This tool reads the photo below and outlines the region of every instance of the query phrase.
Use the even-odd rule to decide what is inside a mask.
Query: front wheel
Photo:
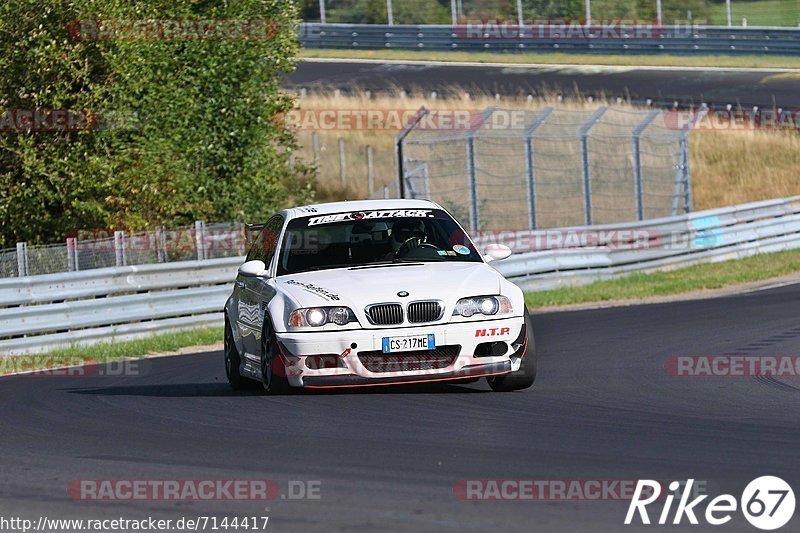
[[[240,369],[241,359],[235,344],[231,326],[226,316],[225,322],[224,337],[224,356],[226,376],[231,387],[236,390],[241,390],[247,387],[246,379],[240,374]]]
[[[527,341],[522,356],[522,361],[519,370],[504,375],[498,376],[487,377],[487,381],[492,390],[499,392],[505,392],[524,389],[531,387],[535,381],[537,361],[536,360],[535,345],[531,318],[527,310],[525,311],[524,334],[519,340],[523,342]]]
[[[291,389],[287,378],[284,364],[280,355],[277,340],[268,318],[265,318],[262,332],[261,347],[261,361],[260,368],[263,388],[267,394],[283,394],[288,393]]]

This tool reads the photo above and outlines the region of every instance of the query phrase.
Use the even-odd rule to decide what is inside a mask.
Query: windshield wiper
[[[373,263],[343,263],[339,264],[333,264],[323,265],[311,267],[305,271],[316,271],[328,269],[341,268],[347,268],[357,266],[367,266]]]
[[[364,269],[362,268],[382,267],[386,267],[400,265],[402,264],[409,265],[409,264],[418,265],[422,264],[422,261],[418,260],[404,259],[394,259],[389,261],[382,261],[358,265],[354,268]]]
[[[399,258],[394,258],[396,259],[371,262],[357,263],[346,263],[322,265],[311,267],[304,271],[316,271],[339,268],[358,268],[381,267],[402,264],[421,264],[423,260]]]

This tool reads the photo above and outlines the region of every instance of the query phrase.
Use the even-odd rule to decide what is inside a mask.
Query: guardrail
[[[222,310],[242,256],[218,259],[96,269],[89,271],[0,279],[0,356],[41,352],[72,344],[88,344],[111,340],[126,340],[153,334],[222,324]],[[631,223],[485,234],[475,237],[479,246],[489,242],[505,242],[514,246],[519,253],[495,264],[499,271],[526,290],[544,290],[569,284],[580,284],[623,274],[681,267],[800,247],[800,196]],[[535,251],[524,251],[519,242],[542,243]],[[602,235],[613,235],[613,247],[602,240]]]
[[[568,31],[561,35],[549,28],[544,34],[536,31],[537,26],[524,27],[531,31],[509,31],[501,29],[496,32],[489,30],[477,32],[469,26],[431,25],[383,25],[302,23],[299,32],[300,40],[306,48],[332,49],[466,51],[525,52],[557,52],[599,54],[667,54],[690,55],[704,54],[745,55],[800,55],[800,28],[764,27],[666,26],[655,28],[650,34],[633,32],[603,33],[602,26],[595,31],[590,28],[576,37]]]
[[[88,271],[4,279],[0,279],[0,356],[42,352],[56,347],[116,340],[128,340],[154,334],[223,324],[222,310],[242,257],[97,269]]]
[[[517,253],[495,266],[499,271],[526,290],[546,290],[572,284],[580,284],[625,274],[691,266],[703,262],[723,261],[763,253],[800,248],[800,196],[697,212],[679,216],[630,223],[517,232],[481,237],[477,241],[544,243],[537,251]],[[568,247],[547,247],[555,231],[565,238],[556,240],[568,244],[571,234],[576,244]],[[611,245],[592,245],[612,232],[616,234]],[[587,234],[592,237],[585,243],[580,242]]]

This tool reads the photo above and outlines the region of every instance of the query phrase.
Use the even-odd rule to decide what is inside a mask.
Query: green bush
[[[287,203],[305,201],[311,194],[308,171],[301,165],[292,173],[288,162],[295,140],[279,119],[293,104],[291,98],[280,92],[281,75],[293,68],[298,45],[296,38],[296,6],[285,0],[240,0],[228,3],[200,3],[193,0],[154,0],[145,5],[124,0],[17,0],[0,4],[0,106],[3,110],[34,109],[87,110],[95,119],[94,127],[81,131],[0,131],[0,248],[12,246],[15,241],[57,242],[72,228],[100,227],[137,229],[189,223],[194,220],[260,220]],[[150,19],[268,19],[274,22],[272,39],[235,40],[89,40],[77,38],[67,30],[71,21],[91,19]]]

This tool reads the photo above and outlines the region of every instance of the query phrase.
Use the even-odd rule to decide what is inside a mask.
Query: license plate
[[[435,349],[435,338],[434,334],[426,334],[428,335],[397,337],[382,337],[382,353],[422,350],[431,350]]]

